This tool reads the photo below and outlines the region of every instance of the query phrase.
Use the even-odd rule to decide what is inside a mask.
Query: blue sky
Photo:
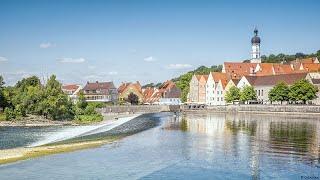
[[[103,81],[113,80],[117,85],[124,81],[134,81],[138,80],[143,83],[154,82],[161,82],[202,65],[210,66],[228,61],[238,61],[250,58],[250,40],[253,34],[254,25],[258,27],[262,41],[261,48],[262,54],[293,53],[299,52],[310,53],[319,50],[320,30],[320,1],[316,0],[293,1],[285,0],[280,1],[272,0],[265,1],[251,0],[236,1],[226,0],[209,1],[199,0],[160,0],[156,1],[128,0],[101,1],[93,0],[67,0],[9,1],[0,0],[0,72],[8,84],[13,84],[23,77],[34,75],[45,77],[51,74],[56,74],[63,83],[83,83],[96,80]]]

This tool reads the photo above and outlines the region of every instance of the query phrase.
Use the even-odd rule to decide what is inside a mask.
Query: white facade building
[[[227,77],[225,73],[215,72],[210,72],[208,79],[206,83],[206,104],[210,106],[211,105],[224,105],[226,104],[224,99],[225,93],[225,89],[227,82]]]
[[[215,105],[215,81],[214,81],[212,73],[210,71],[206,85],[206,104],[209,105]]]

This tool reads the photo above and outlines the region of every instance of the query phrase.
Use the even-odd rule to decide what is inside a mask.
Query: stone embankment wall
[[[165,105],[132,105],[128,106],[108,106],[104,108],[97,110],[103,114],[110,114],[127,113],[151,113],[162,112],[175,111],[179,111],[180,109],[180,107],[179,106]]]
[[[319,113],[320,115],[320,106],[308,105],[228,105],[224,106],[208,106],[202,109],[188,109],[188,107],[184,106],[183,109],[185,111],[196,111],[194,110],[202,111],[223,112],[248,112],[269,113]]]

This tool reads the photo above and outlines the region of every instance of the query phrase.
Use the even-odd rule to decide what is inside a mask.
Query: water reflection
[[[273,169],[280,172],[285,169],[288,170],[288,166],[292,170],[299,174],[299,171],[304,171],[301,167],[301,163],[311,167],[320,168],[320,118],[316,116],[312,117],[306,118],[291,115],[273,114],[264,115],[239,113],[233,114],[214,114],[194,113],[192,114],[185,114],[177,117],[165,122],[164,129],[169,130],[179,130],[194,135],[205,136],[207,138],[200,138],[193,142],[190,152],[204,153],[208,161],[212,161],[217,154],[221,155],[220,150],[227,157],[232,156],[235,164],[238,159],[241,163],[242,158],[248,160],[251,171],[251,175],[252,179],[261,179],[261,170],[267,165],[269,169]]]

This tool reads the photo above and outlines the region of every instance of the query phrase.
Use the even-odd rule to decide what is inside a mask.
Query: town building
[[[97,82],[87,82],[83,89],[82,90],[87,102],[102,102],[107,103],[111,102],[112,103],[116,103],[118,99],[118,93],[116,87],[115,87],[113,82],[101,82],[95,81]]]
[[[304,79],[307,77],[307,73],[295,73],[291,74],[282,74],[278,75],[258,76],[243,76],[240,80],[237,85],[237,87],[241,89],[246,86],[251,86],[255,89],[257,97],[257,101],[267,104],[270,103],[268,96],[270,90],[276,85],[281,82],[283,82],[290,86],[291,85],[295,82],[299,80]]]
[[[122,102],[126,101],[128,98],[129,94],[134,93],[138,98],[139,103],[143,103],[144,96],[143,95],[141,84],[140,85],[139,81],[138,81],[134,83],[130,82],[124,82],[120,85],[118,89],[119,97],[119,101]]]
[[[256,90],[259,102],[260,101],[268,104],[268,91],[276,85],[278,81],[282,81],[290,85],[295,81],[302,78],[302,79],[306,78],[306,74],[311,72],[316,73],[320,72],[320,64],[318,58],[314,57],[310,58],[298,59],[289,63],[281,62],[283,63],[261,63],[261,57],[260,46],[261,40],[258,34],[258,30],[254,29],[254,36],[251,40],[251,45],[252,49],[250,62],[246,61],[242,62],[224,62],[221,73],[212,72],[207,75],[193,75],[189,85],[188,103],[194,103],[212,105],[222,105],[226,104],[224,100],[225,93],[233,86],[236,86],[242,88],[246,85],[253,86]],[[310,77],[310,81],[317,85],[318,81],[314,74]],[[320,104],[316,99],[314,103]]]
[[[181,100],[180,98],[181,94],[181,90],[176,86],[176,84],[172,81],[169,80],[165,82],[157,88],[153,87],[148,87],[144,89],[143,90],[144,100],[144,104],[153,104],[172,105],[179,105],[181,104]]]
[[[62,86],[62,90],[65,94],[69,95],[67,96],[73,101],[71,102],[76,102],[78,95],[79,92],[81,91],[82,87],[81,85],[73,84],[67,84]]]
[[[199,81],[201,77],[201,75],[195,75],[195,73],[192,77],[192,78],[189,84],[189,91],[187,99],[189,100],[186,100],[190,103],[198,103],[199,101]]]
[[[158,92],[160,91],[155,87],[147,87],[143,89],[142,88],[143,96],[143,103],[146,104],[156,104],[158,103],[160,98],[160,94]]]
[[[225,89],[226,86],[228,81],[227,80],[227,75],[226,73],[216,72],[210,72],[210,73],[208,76],[206,84],[206,104],[209,105],[224,105],[225,103],[224,99]]]
[[[159,104],[166,105],[180,105],[181,103],[181,98],[180,100],[181,94],[181,90],[177,87],[175,83],[171,81],[165,81],[159,88],[158,94],[159,92],[161,95],[159,100]]]
[[[206,84],[208,77],[208,75],[201,75],[199,81],[199,88],[198,93],[199,97],[198,102],[202,104],[205,104],[206,102]]]

